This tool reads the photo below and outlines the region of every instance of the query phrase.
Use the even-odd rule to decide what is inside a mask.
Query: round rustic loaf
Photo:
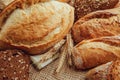
[[[17,1],[15,1],[12,3],[1,12],[0,17],[1,28],[0,35],[0,44],[1,42],[0,47],[2,49],[8,49],[12,47],[14,47],[26,51],[31,54],[40,54],[44,52],[53,46],[58,42],[64,38],[71,28],[73,24],[74,18],[74,10],[71,6],[66,3],[64,3],[56,1],[52,1],[40,3],[38,3],[28,6],[28,5],[22,9],[23,8],[17,8],[19,3],[19,6],[21,2]],[[6,16],[7,14],[7,18]],[[10,11],[11,10],[13,11]]]

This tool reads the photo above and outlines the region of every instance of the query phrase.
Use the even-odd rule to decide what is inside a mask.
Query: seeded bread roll
[[[105,64],[95,68],[89,71],[86,75],[86,80],[120,80],[120,60],[116,60],[116,61],[109,62]]]
[[[26,54],[21,51],[17,50],[7,50],[5,51],[0,51],[0,80],[28,80],[29,74],[29,67],[30,63],[29,58]]]
[[[80,18],[84,16],[89,13],[94,11],[107,9],[114,8],[114,7],[118,2],[120,0],[75,0],[75,5],[74,3],[75,11],[75,21],[76,21]]]
[[[58,2],[59,1],[40,2],[31,5],[27,5],[27,3],[25,3],[27,7],[21,8],[17,8],[21,3],[24,4],[18,0],[19,1],[15,1],[4,9],[1,13],[0,16],[1,29],[0,34],[0,43],[6,43],[4,44],[0,44],[0,49],[4,49],[14,47],[26,51],[31,54],[39,54],[43,53],[49,49],[64,38],[71,28],[73,24],[74,18],[74,11],[73,7],[72,7],[66,3]],[[7,18],[6,16],[7,14]],[[11,10],[13,11],[10,11]],[[8,47],[9,46],[11,47]]]

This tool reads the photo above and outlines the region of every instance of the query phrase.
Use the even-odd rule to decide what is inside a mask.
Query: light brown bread
[[[114,36],[120,34],[120,7],[116,8],[110,9],[107,10],[104,10],[93,12],[83,17],[76,22],[73,27],[72,30],[73,37],[75,42],[78,43],[83,40],[95,38],[107,36]]]
[[[8,48],[8,46],[17,48],[26,51],[31,54],[40,54],[44,52],[53,46],[58,42],[64,38],[69,31],[72,26],[74,19],[74,9],[66,3],[63,3],[55,1],[48,1],[50,2],[38,3],[34,4],[24,8],[25,9],[17,8],[15,7],[19,5],[16,5],[21,3],[16,2],[16,4],[15,3],[15,1],[12,5],[13,7],[14,5],[15,9],[12,10],[12,14],[7,11],[8,7],[12,6],[10,5],[0,14],[0,18],[2,18],[1,23],[0,39],[0,43],[6,43],[2,45],[0,45],[0,49],[4,49]],[[3,13],[7,14],[5,13],[9,14],[8,17],[1,17],[5,14]],[[5,45],[6,44],[8,45]]]
[[[89,71],[86,75],[86,80],[120,80],[120,60],[116,60],[116,61],[109,62],[105,64],[95,68]]]
[[[75,0],[74,6],[75,8],[75,21],[76,21],[87,14],[94,11],[108,9],[114,8],[114,7],[118,2],[120,0]]]
[[[107,63],[107,62],[117,60],[115,59],[120,58],[120,36],[114,36],[112,37],[103,37],[89,40],[85,40],[76,45],[73,50],[73,60],[74,64],[77,69],[83,69],[83,70],[95,67],[102,64]]]

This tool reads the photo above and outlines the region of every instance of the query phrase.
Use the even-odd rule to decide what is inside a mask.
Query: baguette
[[[78,43],[82,41],[83,40],[89,39],[102,37],[107,36],[112,36],[119,35],[120,33],[120,7],[116,8],[110,9],[107,10],[104,10],[93,12],[83,17],[77,21],[74,25],[72,29],[73,38],[76,43]]]
[[[83,70],[92,68],[108,62],[116,60],[118,58],[120,58],[120,36],[114,36],[110,37],[103,37],[89,40],[85,40],[76,45],[73,50],[73,60],[74,66],[77,68],[75,69],[79,69]]]
[[[120,60],[116,60],[116,61],[109,62],[105,64],[91,70],[86,74],[86,80],[120,80]]]

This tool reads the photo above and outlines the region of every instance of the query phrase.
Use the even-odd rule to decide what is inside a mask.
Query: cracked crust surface
[[[74,19],[74,9],[70,6],[68,4],[55,1],[49,1],[51,2],[39,3],[32,5],[24,9],[20,9],[20,8],[14,10],[9,16],[4,23],[1,28],[0,37],[0,41],[3,42],[4,42],[10,45],[18,48],[28,52],[31,54],[39,54],[43,52],[54,45],[56,43],[65,37],[65,36],[68,32],[72,26]]]

